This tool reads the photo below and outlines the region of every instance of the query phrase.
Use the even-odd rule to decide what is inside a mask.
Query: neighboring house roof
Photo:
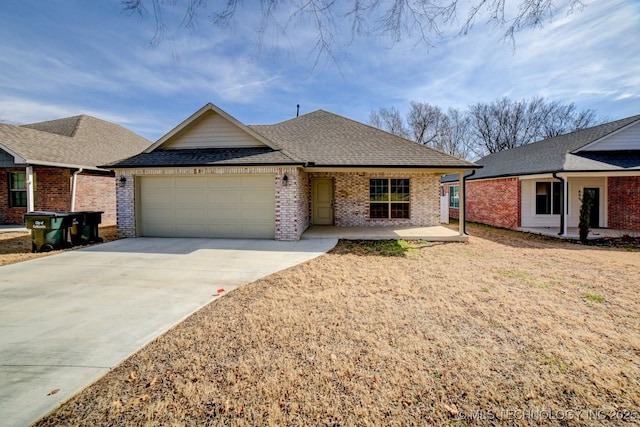
[[[216,165],[299,165],[309,167],[388,167],[454,169],[475,169],[477,165],[364,124],[324,111],[320,110],[273,125],[245,125],[212,104],[207,104],[164,136],[142,153],[126,160],[110,164],[109,168]],[[248,137],[243,139],[237,131]],[[253,147],[240,146],[247,143]]]
[[[629,150],[586,151],[589,147],[618,133],[633,126],[640,126],[640,114],[589,128],[588,128],[503,151],[491,154],[477,161],[483,168],[477,171],[469,180],[560,172],[616,171],[634,169],[640,169],[640,140]],[[442,182],[453,182],[458,180],[458,175],[448,175],[442,178]]]
[[[294,157],[314,166],[402,167],[437,168],[477,168],[477,165],[381,130],[323,110],[319,110],[274,125],[250,125],[249,127],[265,137]]]
[[[51,166],[96,169],[101,165],[129,157],[142,151],[150,145],[150,141],[130,131],[119,125],[85,115],[81,115],[72,117],[20,126],[0,124],[0,148],[13,156],[16,163],[21,164],[47,165]]]

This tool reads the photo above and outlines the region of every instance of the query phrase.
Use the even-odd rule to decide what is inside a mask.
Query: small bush
[[[584,192],[583,196],[581,199],[581,205],[579,219],[579,238],[582,243],[586,243],[590,229],[589,229],[591,209],[592,205],[592,195],[588,192]]]

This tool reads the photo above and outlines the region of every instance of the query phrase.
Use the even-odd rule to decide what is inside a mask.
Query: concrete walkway
[[[557,238],[579,240],[579,231],[577,227],[567,227],[567,235],[559,235],[560,229],[559,227],[522,227],[517,230],[519,231],[526,232]],[[619,229],[595,228],[590,230],[588,236],[588,240],[606,238],[620,238],[624,236],[636,237],[640,237],[640,231]]]
[[[323,254],[337,244],[337,239],[306,240],[295,242],[242,240],[137,238],[121,240],[25,262],[0,267],[0,417],[2,426],[24,426],[32,423],[102,376],[121,361],[201,307],[240,286]]]
[[[29,230],[23,225],[0,225],[0,233],[17,232],[28,232],[31,230]]]
[[[312,226],[303,233],[302,239],[333,238],[351,240],[385,240],[390,239],[395,240],[399,239],[412,240],[443,241],[468,242],[468,235],[461,236],[458,232],[443,226],[420,227],[412,226],[397,227],[393,226],[349,227],[327,226]]]

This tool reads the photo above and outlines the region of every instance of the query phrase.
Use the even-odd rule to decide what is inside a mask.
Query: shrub
[[[590,218],[592,203],[592,196],[590,192],[585,192],[581,199],[581,205],[579,219],[579,238],[582,243],[586,243],[587,241],[589,230]]]

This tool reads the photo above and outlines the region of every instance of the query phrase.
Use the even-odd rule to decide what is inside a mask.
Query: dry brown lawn
[[[63,250],[52,251],[47,253],[31,253],[32,241],[30,232],[4,232],[0,234],[0,266],[43,257],[62,252]],[[110,241],[116,238],[116,226],[99,227],[99,235],[106,241]]]
[[[406,251],[398,243],[341,242],[331,253],[245,286],[212,303],[148,345],[38,424],[44,425],[194,425],[340,425],[612,425],[640,423],[640,253],[636,251],[587,247],[472,225],[469,244],[412,242],[414,249]]]

